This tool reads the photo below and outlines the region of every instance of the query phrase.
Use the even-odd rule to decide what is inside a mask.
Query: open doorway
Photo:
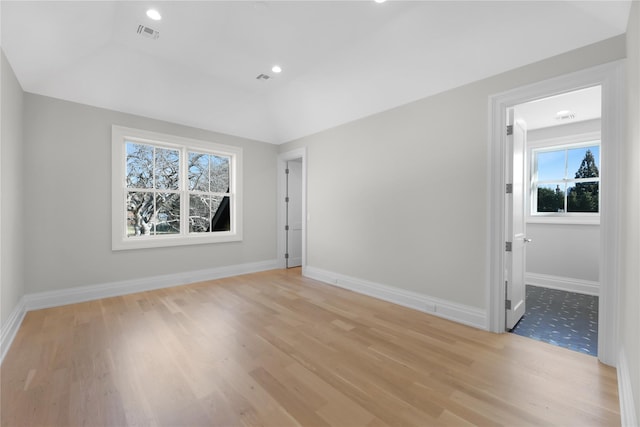
[[[509,265],[507,253],[508,238],[506,233],[508,196],[506,191],[507,185],[507,111],[515,106],[532,101],[577,90],[600,85],[602,90],[601,115],[601,146],[606,155],[601,158],[600,203],[600,234],[598,314],[598,361],[616,367],[618,360],[616,317],[618,302],[618,277],[617,268],[621,197],[619,193],[620,181],[619,167],[621,151],[619,142],[624,138],[625,121],[624,60],[609,63],[531,84],[489,96],[489,197],[487,254],[488,266],[486,279],[487,293],[487,329],[497,333],[505,333],[508,292]]]
[[[512,238],[514,249],[507,256],[518,257],[516,240],[522,240],[522,267],[514,263],[514,268],[522,268],[522,284],[512,283],[507,284],[508,301],[522,303],[518,310],[513,306],[506,309],[507,329],[513,333],[597,357],[600,249],[600,177],[602,149],[601,144],[601,85],[597,85],[516,105],[507,111],[515,124],[509,141],[514,145],[519,137],[520,151],[512,149],[511,170],[522,174],[522,195],[512,192],[512,202],[522,205],[512,207],[522,213],[522,219],[514,214],[512,224],[522,221],[521,230]],[[520,181],[514,177],[512,181],[515,185]],[[517,168],[516,162],[521,162],[521,170]]]
[[[277,205],[278,213],[277,243],[278,263],[281,268],[305,267],[306,263],[306,223],[307,219],[306,208],[306,149],[302,148],[279,154],[277,162],[278,186],[278,201]]]
[[[302,264],[302,164],[302,157],[286,161],[286,167],[285,171],[286,179],[285,212],[285,260],[286,268],[300,267]]]

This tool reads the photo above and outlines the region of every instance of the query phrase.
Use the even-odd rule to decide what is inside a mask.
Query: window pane
[[[230,205],[228,196],[219,196],[197,195],[190,195],[189,218],[189,231],[193,233],[204,232],[230,231]]]
[[[230,203],[229,196],[212,196],[212,211],[211,228],[213,232],[220,231],[230,231]]]
[[[599,212],[599,182],[588,182],[584,183],[577,183],[569,187],[567,200],[568,208],[568,212],[586,212],[595,213]]]
[[[212,155],[210,157],[210,191],[215,192],[224,193],[229,192],[229,158]]]
[[[208,179],[209,171],[209,155],[201,153],[190,152],[188,160],[189,164],[188,170],[189,190],[202,191],[209,191],[208,185],[209,185]]]
[[[155,234],[180,234],[180,195],[175,193],[158,193],[156,196],[156,206],[155,229]]]
[[[211,210],[210,207],[211,201],[209,195],[195,195],[191,194],[189,200],[189,232],[195,233],[200,232],[205,232],[209,231],[210,217]]]
[[[153,147],[148,145],[138,144],[127,142],[126,147],[126,166],[127,170],[126,183],[128,188],[153,188]]]
[[[177,190],[179,183],[179,154],[178,150],[160,148],[156,148],[155,153],[155,173],[156,189],[164,189]]]
[[[537,180],[541,181],[560,180],[565,178],[565,150],[556,151],[540,152],[536,153],[537,165]]]
[[[127,237],[160,234],[174,234],[180,232],[180,195],[175,193],[156,193],[154,198],[154,193],[150,192],[129,192],[127,199]]]
[[[127,195],[127,237],[146,235],[151,235],[152,226],[151,222],[154,211],[154,202],[153,193],[149,192],[129,192]]]
[[[542,212],[564,212],[565,210],[564,204],[565,200],[565,193],[564,189],[565,185],[564,183],[557,183],[555,184],[546,184],[538,186],[537,193],[537,212],[541,213]]]
[[[568,178],[586,178],[599,177],[599,146],[596,146],[568,149]]]

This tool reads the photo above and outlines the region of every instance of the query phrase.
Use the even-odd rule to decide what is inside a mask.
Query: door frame
[[[505,251],[506,163],[506,112],[508,108],[531,101],[600,84],[602,89],[601,144],[602,148],[601,166],[604,173],[601,178],[600,249],[598,355],[599,361],[616,367],[618,357],[617,330],[618,282],[618,250],[621,196],[618,184],[620,180],[619,165],[621,141],[626,137],[625,128],[624,59],[590,68],[496,94],[489,97],[488,154],[488,185],[489,193],[487,255],[488,268],[486,282],[487,330],[498,333],[505,333]]]
[[[286,220],[286,201],[285,203],[287,179],[285,172],[287,161],[298,159],[302,159],[302,265],[303,273],[306,266],[306,251],[307,209],[307,162],[306,147],[301,148],[281,153],[277,156],[277,262],[278,268],[286,268],[285,252],[286,250],[286,232],[285,228]]]

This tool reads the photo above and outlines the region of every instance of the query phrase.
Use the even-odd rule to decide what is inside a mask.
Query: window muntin
[[[550,146],[532,150],[531,205],[531,216],[599,216],[600,162],[600,141],[590,141],[577,144],[569,144]]]
[[[130,141],[126,141],[126,176],[127,198],[126,202],[127,214],[127,237],[150,236],[165,234],[180,234],[180,150]]]
[[[242,152],[240,148],[156,133],[114,126],[112,143],[113,173],[112,187],[113,233],[112,246],[113,250],[220,242],[241,240],[241,162]]]
[[[229,231],[231,226],[230,219],[230,209],[231,203],[229,171],[230,157],[200,152],[188,152],[189,213],[189,233],[199,233]]]

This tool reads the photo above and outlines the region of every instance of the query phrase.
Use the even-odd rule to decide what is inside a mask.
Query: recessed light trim
[[[148,11],[147,9],[146,15],[151,19],[155,21],[158,21],[162,19],[162,17],[159,12],[155,9],[149,9]]]
[[[274,65],[272,68],[272,72],[276,73],[280,73],[282,72],[282,68],[278,65]]]

